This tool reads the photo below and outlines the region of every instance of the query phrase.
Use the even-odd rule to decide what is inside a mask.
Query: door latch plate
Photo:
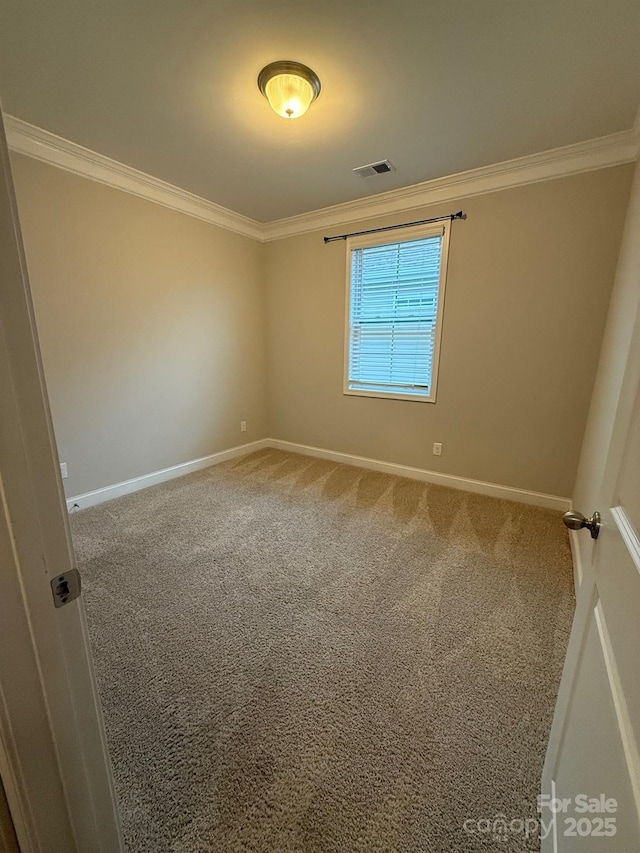
[[[79,597],[81,593],[81,579],[79,571],[74,568],[55,577],[51,580],[51,586],[55,608],[61,607]]]

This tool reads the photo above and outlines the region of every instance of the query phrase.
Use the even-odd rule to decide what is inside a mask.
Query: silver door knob
[[[566,527],[572,530],[579,530],[583,528],[589,529],[592,538],[597,540],[601,525],[601,518],[600,513],[596,511],[590,518],[585,517],[582,513],[572,510],[563,514],[563,521]]]

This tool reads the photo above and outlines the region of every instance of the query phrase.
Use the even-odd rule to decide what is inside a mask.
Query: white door
[[[1,112],[0,113],[0,776],[22,853],[119,853],[122,845],[103,731],[93,676],[81,599],[70,600],[55,608],[50,580],[73,571],[74,562],[40,357]]]
[[[600,511],[602,524],[593,549],[593,564],[586,573],[578,591],[577,606],[542,779],[541,818],[544,853],[640,852],[640,763],[638,753],[640,738],[640,321],[637,317],[613,423],[613,427],[596,506],[575,508],[590,516],[595,511]],[[633,275],[633,287],[640,287],[640,266],[630,271],[627,264],[626,275]],[[586,528],[573,536],[590,536]]]

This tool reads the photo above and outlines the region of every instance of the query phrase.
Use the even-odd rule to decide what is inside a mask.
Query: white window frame
[[[347,238],[346,264],[347,266],[346,277],[345,324],[344,347],[344,370],[343,395],[369,397],[431,403],[435,403],[437,389],[446,285],[451,224],[450,220],[403,229],[395,234],[387,232]],[[354,389],[349,387],[349,359],[350,355],[352,283],[351,279],[353,250],[442,235],[440,273],[438,291],[438,303],[434,344],[431,387],[428,395],[407,394],[396,392],[387,392],[363,389]]]

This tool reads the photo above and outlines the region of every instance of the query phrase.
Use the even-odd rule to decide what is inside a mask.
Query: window
[[[391,243],[389,233],[350,238],[348,242],[348,278],[345,371],[344,394],[435,402],[441,324],[443,308],[450,222],[401,230]]]

